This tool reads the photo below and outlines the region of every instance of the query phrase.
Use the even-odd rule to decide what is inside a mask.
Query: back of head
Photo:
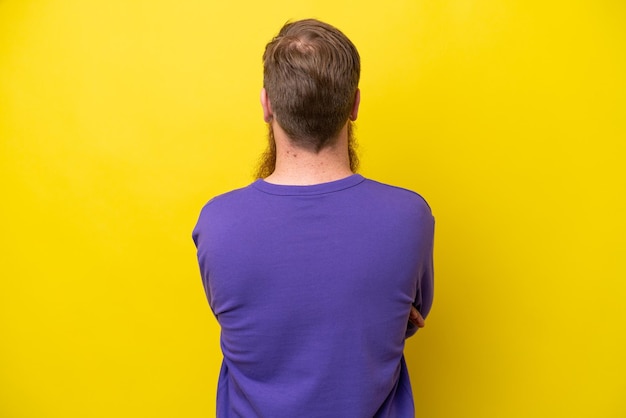
[[[285,24],[275,38],[267,45],[263,56],[264,68],[264,84],[276,121],[294,143],[301,147],[317,151],[332,143],[348,120],[353,106],[360,76],[360,57],[353,43],[340,31],[332,26],[314,19],[308,19]]]

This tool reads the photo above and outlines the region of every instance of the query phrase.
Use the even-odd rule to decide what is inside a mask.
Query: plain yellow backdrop
[[[0,0],[0,418],[212,417],[220,357],[218,328],[204,297],[190,234],[202,205],[213,195],[248,184],[266,139],[258,96],[262,81],[261,55],[264,46],[286,20],[315,16],[339,27],[355,42],[362,56],[362,105],[357,127],[363,175],[416,190],[430,202],[437,219],[436,254],[436,300],[426,328],[406,344],[418,416],[431,418],[570,417],[625,418],[626,410],[626,5],[621,1],[452,0],[256,2],[100,0]]]

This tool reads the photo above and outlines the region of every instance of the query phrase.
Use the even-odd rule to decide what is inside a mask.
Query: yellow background
[[[219,330],[204,298],[190,234],[202,204],[214,195],[249,183],[257,157],[265,145],[265,129],[258,100],[262,79],[261,56],[264,45],[288,18],[318,17],[339,27],[355,42],[362,56],[362,105],[357,131],[364,175],[419,191],[431,204],[437,219],[436,256],[436,301],[426,327],[406,346],[419,417],[626,417],[626,2],[615,0],[560,1],[418,0],[376,2],[294,1],[256,2],[99,0],[95,1],[0,0],[0,278],[0,418],[146,417],[212,417],[219,364]]]

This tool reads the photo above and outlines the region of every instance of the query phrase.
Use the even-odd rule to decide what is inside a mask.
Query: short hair
[[[276,121],[295,144],[307,149],[312,149],[317,152],[334,141],[349,118],[353,107],[360,76],[360,57],[354,44],[338,29],[326,23],[313,19],[285,23],[278,35],[267,44],[263,55],[264,73],[264,84]]]

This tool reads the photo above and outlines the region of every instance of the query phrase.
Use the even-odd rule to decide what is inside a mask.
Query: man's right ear
[[[357,88],[355,95],[353,107],[350,114],[350,120],[354,122],[357,118],[360,104],[360,89]]]
[[[267,95],[265,88],[262,88],[260,96],[260,99],[263,110],[264,120],[266,123],[270,123],[273,119],[273,113],[271,108],[271,104]]]

